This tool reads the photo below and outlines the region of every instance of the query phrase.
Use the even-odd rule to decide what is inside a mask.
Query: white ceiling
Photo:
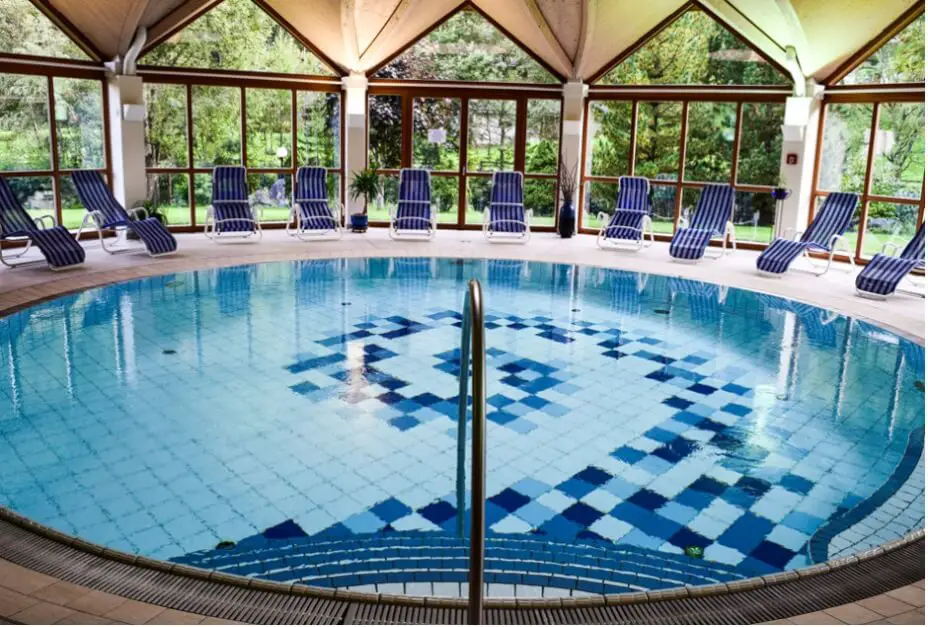
[[[680,0],[473,0],[475,4],[563,76],[587,79],[685,3]],[[703,6],[779,63],[785,62],[784,46],[795,45],[804,73],[821,80],[920,0],[705,0]],[[263,0],[344,71],[368,71],[410,43],[465,0]],[[154,27],[153,34],[189,15],[197,15],[220,0],[32,0],[51,4],[93,43],[107,59],[125,52],[138,26]]]

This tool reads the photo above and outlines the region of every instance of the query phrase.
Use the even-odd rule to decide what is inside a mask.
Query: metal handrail
[[[473,279],[468,282],[468,291],[463,304],[460,359],[458,445],[458,532],[464,537],[464,512],[466,504],[464,493],[464,464],[468,399],[468,374],[472,353],[473,357],[472,399],[473,425],[471,471],[471,529],[469,579],[468,623],[473,625],[482,624],[483,596],[483,574],[485,543],[486,430],[486,354],[484,312],[481,286],[478,280]]]

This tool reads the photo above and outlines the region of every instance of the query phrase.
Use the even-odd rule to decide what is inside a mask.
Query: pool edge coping
[[[340,590],[300,584],[290,584],[203,569],[113,549],[61,532],[0,505],[0,519],[30,534],[52,541],[57,545],[77,550],[84,554],[142,569],[157,571],[198,580],[230,585],[238,588],[359,603],[417,607],[426,606],[463,609],[467,607],[467,598],[401,595]],[[841,557],[797,569],[732,581],[696,586],[686,586],[656,590],[584,597],[532,598],[486,598],[484,609],[511,609],[521,607],[537,609],[586,608],[635,604],[690,598],[697,599],[771,587],[790,582],[805,580],[875,560],[925,540],[925,532],[924,528],[907,533],[899,539],[876,546],[853,555]],[[4,557],[4,545],[0,542],[0,557]]]

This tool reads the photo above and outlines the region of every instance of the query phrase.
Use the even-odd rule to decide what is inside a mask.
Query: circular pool
[[[466,592],[468,562],[467,495],[459,479],[457,410],[461,307],[468,278],[484,283],[487,329],[488,422],[486,579],[492,596],[555,596],[613,593],[728,581],[802,567],[883,544],[924,526],[924,348],[874,325],[793,301],[707,283],[607,269],[516,261],[377,258],[319,260],[242,266],[162,276],[90,290],[21,310],[0,320],[0,504],[59,531],[119,550],[245,576],[364,591],[458,596]]]

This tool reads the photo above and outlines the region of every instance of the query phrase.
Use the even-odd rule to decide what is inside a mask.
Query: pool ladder
[[[465,534],[464,513],[466,509],[465,482],[466,432],[468,405],[468,373],[472,355],[473,372],[471,389],[473,426],[471,460],[471,530],[469,573],[468,624],[475,625],[482,624],[484,591],[483,572],[485,549],[486,430],[486,351],[484,310],[481,285],[477,279],[470,279],[465,297],[462,316],[460,358],[457,487],[458,534],[463,538]]]

